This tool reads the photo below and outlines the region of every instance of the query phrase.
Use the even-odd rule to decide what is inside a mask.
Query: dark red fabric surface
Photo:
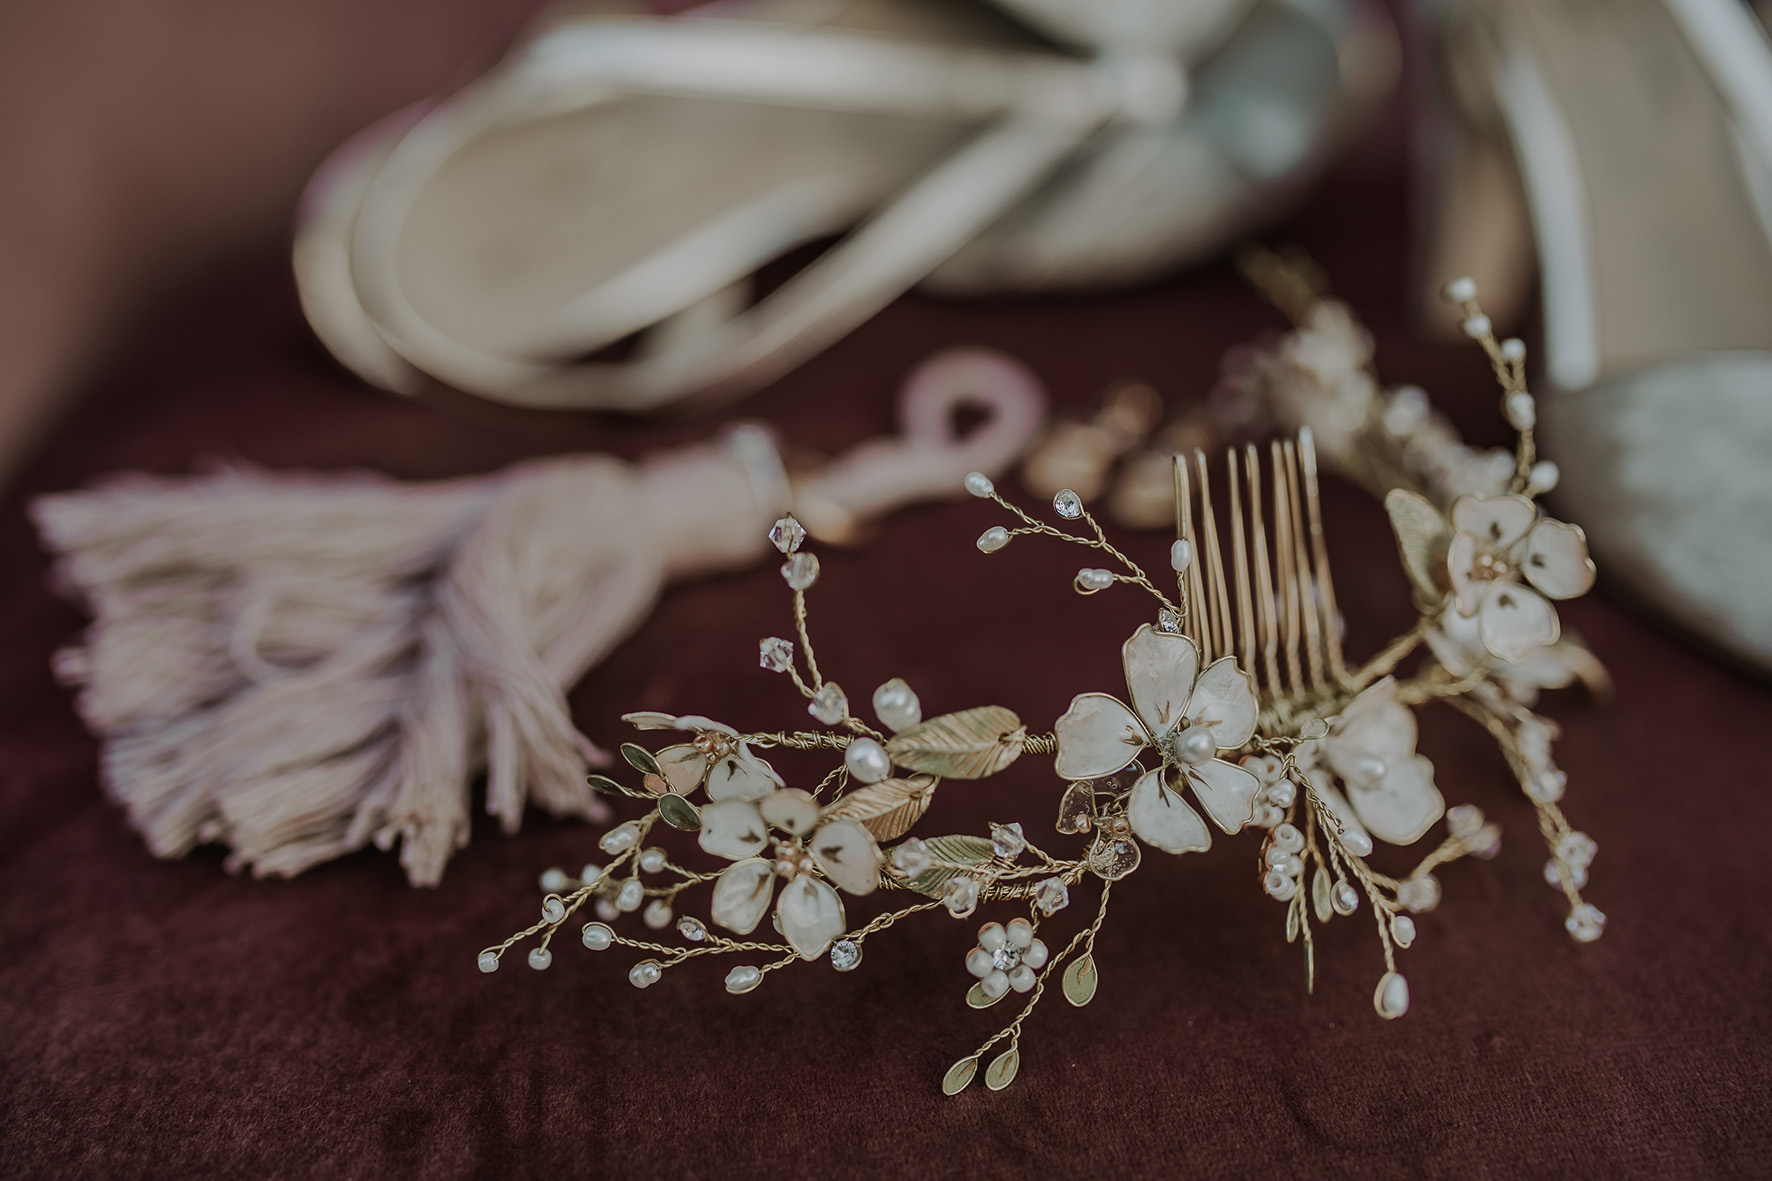
[[[214,849],[173,864],[151,859],[95,785],[95,749],[46,666],[81,618],[48,592],[23,500],[124,468],[181,473],[208,456],[323,469],[366,465],[416,479],[484,471],[527,456],[600,448],[627,455],[705,435],[714,423],[641,424],[510,412],[455,397],[416,406],[362,391],[307,336],[276,247],[162,309],[62,428],[0,511],[0,1174],[601,1174],[629,1176],[1752,1175],[1768,1168],[1772,957],[1766,871],[1772,805],[1763,758],[1769,691],[1689,653],[1598,595],[1565,611],[1617,675],[1616,701],[1555,700],[1571,814],[1601,848],[1588,895],[1612,920],[1599,944],[1572,944],[1533,823],[1492,744],[1448,710],[1425,714],[1423,742],[1450,802],[1477,802],[1507,827],[1502,855],[1445,871],[1446,897],[1403,958],[1415,1005],[1402,1021],[1379,1022],[1370,1001],[1382,965],[1366,911],[1321,933],[1315,996],[1254,871],[1255,840],[1222,838],[1207,856],[1155,856],[1119,890],[1098,947],[1100,995],[1081,1011],[1050,995],[1025,1029],[1021,1076],[1008,1091],[940,1095],[941,1073],[1007,1019],[963,1005],[972,923],[932,916],[869,942],[863,966],[843,977],[821,962],[771,976],[756,994],[728,997],[717,960],[675,970],[643,994],[625,982],[631,956],[560,943],[552,970],[476,971],[475,951],[534,919],[540,869],[595,859],[596,832],[534,815],[514,840],[483,824],[436,891],[408,889],[392,856],[364,852],[287,883],[231,879]],[[930,713],[995,701],[1044,729],[1076,691],[1119,688],[1118,644],[1145,609],[1129,592],[1078,599],[1067,587],[1080,555],[1029,539],[988,560],[971,546],[992,511],[971,501],[899,513],[861,550],[828,552],[811,608],[823,667],[857,694],[895,674],[913,683]],[[929,351],[958,342],[1000,346],[1034,365],[1062,405],[1085,407],[1109,380],[1138,374],[1175,400],[1205,393],[1223,350],[1279,320],[1222,264],[1128,295],[979,306],[909,298],[738,412],[775,420],[794,442],[831,451],[887,430],[896,382]],[[786,683],[756,668],[756,639],[788,628],[788,598],[772,567],[671,591],[652,620],[573,694],[579,722],[599,742],[619,741],[626,708],[704,712],[748,728],[793,725],[803,708]],[[1421,381],[1477,433],[1495,437],[1492,386],[1474,350],[1422,345],[1402,315],[1404,139],[1394,116],[1281,235],[1311,248],[1376,331],[1386,378]],[[1406,588],[1378,505],[1337,484],[1326,509],[1352,654],[1363,655],[1408,622]],[[1012,817],[1046,833],[1062,786],[1032,757],[994,782],[946,787],[919,832],[963,831]],[[1086,923],[1094,892],[1083,888],[1053,932]],[[1165,541],[1145,536],[1128,548],[1160,568]]]

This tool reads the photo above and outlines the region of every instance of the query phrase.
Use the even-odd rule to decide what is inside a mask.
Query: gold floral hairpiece
[[[1530,709],[1537,687],[1594,676],[1592,656],[1561,635],[1553,601],[1585,593],[1594,574],[1580,529],[1542,516],[1534,499],[1555,476],[1536,456],[1519,342],[1497,342],[1467,279],[1448,287],[1502,382],[1504,413],[1518,435],[1502,488],[1456,496],[1444,511],[1419,490],[1447,492],[1462,461],[1501,475],[1417,405],[1418,391],[1381,396],[1373,380],[1359,414],[1333,425],[1331,458],[1370,484],[1389,485],[1385,501],[1420,613],[1414,625],[1364,664],[1346,663],[1318,498],[1317,430],[1225,453],[1217,502],[1206,455],[1174,456],[1173,596],[1116,546],[1073,490],[1054,496],[1055,525],[1015,507],[977,472],[965,487],[1013,516],[979,536],[978,549],[994,554],[1019,536],[1049,536],[1093,550],[1104,564],[1078,570],[1074,588],[1086,595],[1129,584],[1153,596],[1156,615],[1121,645],[1126,694],[1080,693],[1049,733],[1033,734],[1011,710],[994,704],[924,719],[916,693],[896,678],[873,692],[874,727],[818,665],[807,624],[807,595],[820,569],[792,515],[770,530],[792,593],[795,637],[762,640],[760,665],[792,679],[823,729],[747,733],[700,715],[626,714],[635,728],[676,738],[656,748],[622,745],[639,785],[594,775],[600,790],[642,802],[646,810],[600,837],[609,864],[543,874],[541,921],[480,952],[479,968],[494,972],[509,948],[538,935],[527,963],[547,969],[552,940],[584,906],[596,913],[580,930],[586,948],[635,950],[629,982],[646,989],[670,969],[701,957],[737,956],[724,985],[738,995],[794,963],[826,959],[839,972],[857,967],[867,940],[925,911],[966,919],[985,906],[1019,914],[983,923],[964,963],[968,1005],[986,1009],[1013,993],[1026,998],[1006,1026],[952,1066],[941,1083],[949,1095],[968,1087],[984,1061],[986,1086],[1000,1090],[1017,1075],[1022,1027],[1056,974],[1070,1004],[1087,1005],[1098,989],[1094,947],[1115,883],[1136,871],[1147,848],[1171,854],[1207,851],[1219,833],[1260,832],[1261,888],[1283,908],[1286,939],[1302,944],[1308,988],[1314,981],[1313,925],[1371,908],[1384,961],[1373,1002],[1381,1018],[1401,1017],[1411,1000],[1395,954],[1415,941],[1414,916],[1439,902],[1439,869],[1465,855],[1494,856],[1501,832],[1470,804],[1446,809],[1429,760],[1418,752],[1414,707],[1438,699],[1472,717],[1494,736],[1532,804],[1551,852],[1545,876],[1568,900],[1567,932],[1581,942],[1600,937],[1606,917],[1580,896],[1596,847],[1559,809],[1565,779],[1550,755],[1556,726]],[[944,780],[990,778],[1024,755],[1051,755],[1062,787],[1055,829],[1079,848],[1069,857],[1039,847],[1020,822],[992,824],[988,832],[910,836]],[[1253,361],[1241,381],[1277,407],[1286,396],[1310,401],[1312,381],[1345,394],[1349,373],[1365,373],[1369,348],[1342,306],[1313,296],[1290,307],[1299,328]],[[1446,835],[1406,876],[1390,878],[1367,865],[1376,841],[1409,846],[1445,820]],[[789,785],[759,752],[775,748],[828,753],[835,765],[810,789]],[[648,839],[657,824],[691,833],[722,869],[685,868]],[[909,903],[851,927],[843,894],[902,893]],[[1092,919],[1054,937],[1075,890],[1099,882]],[[614,925],[636,910],[650,930],[675,929],[674,943],[622,934]],[[686,891],[708,885],[708,922],[678,911]],[[1398,676],[1400,662],[1425,644],[1430,657],[1412,675]],[[755,937],[768,918],[778,938]]]

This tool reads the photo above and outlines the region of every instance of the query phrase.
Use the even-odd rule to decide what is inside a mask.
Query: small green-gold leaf
[[[605,794],[628,795],[627,790],[618,782],[610,777],[598,774],[589,774],[586,781],[595,791]]]
[[[1392,489],[1385,498],[1385,507],[1397,540],[1404,567],[1425,606],[1436,606],[1445,592],[1441,584],[1444,575],[1446,550],[1451,532],[1445,519],[1436,507],[1422,496],[1403,489]]]
[[[1027,731],[1013,712],[1001,706],[985,706],[931,718],[896,734],[885,744],[894,764],[912,770],[951,778],[978,779],[1000,772],[1020,755]]]
[[[1063,991],[1068,1002],[1074,1006],[1080,1007],[1089,1003],[1095,995],[1098,983],[1098,976],[1091,954],[1085,953],[1071,964],[1066,970],[1063,977]]]
[[[964,872],[966,868],[986,864],[994,858],[992,843],[989,839],[967,835],[950,835],[927,838],[924,843],[931,857],[939,863],[919,874],[908,883],[911,889],[932,897],[940,897],[947,881]]]
[[[698,831],[701,826],[698,810],[686,799],[677,793],[668,793],[659,798],[657,806],[659,814],[664,821],[672,827],[684,831]]]
[[[974,984],[966,996],[966,1001],[969,1006],[976,1009],[982,1009],[990,1007],[1007,995],[1007,991],[993,998],[984,993],[981,982]]]
[[[906,779],[889,779],[863,786],[845,795],[824,808],[821,813],[821,820],[852,819],[858,822],[880,841],[895,839],[908,831],[930,806],[938,780],[928,775],[916,775]]]
[[[652,754],[640,746],[630,743],[622,743],[619,749],[624,759],[634,768],[645,774],[662,776],[662,770]]]
[[[1019,1050],[1013,1046],[993,1060],[986,1072],[986,1086],[994,1091],[1005,1089],[1014,1079],[1019,1068]]]
[[[1294,942],[1299,934],[1300,920],[1302,908],[1302,898],[1296,894],[1288,907],[1286,923],[1286,938],[1288,943]]]
[[[951,1096],[959,1093],[968,1087],[976,1074],[978,1065],[978,1057],[974,1055],[960,1060],[949,1069],[943,1079],[942,1086],[944,1094]]]
[[[1313,878],[1311,894],[1313,907],[1317,919],[1320,924],[1326,924],[1333,914],[1331,892],[1331,883],[1329,875],[1324,867],[1319,865]]]

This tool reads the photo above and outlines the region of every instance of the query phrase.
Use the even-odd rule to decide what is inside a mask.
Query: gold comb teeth
[[[1013,1016],[945,1073],[943,1091],[1008,1086],[1018,1074],[1023,1024],[1053,983],[1073,1006],[1090,1003],[1102,978],[1093,952],[1117,884],[1135,873],[1148,853],[1205,853],[1220,838],[1255,830],[1264,892],[1281,906],[1286,939],[1302,946],[1307,987],[1314,985],[1314,928],[1371,907],[1383,959],[1372,1002],[1381,1018],[1401,1017],[1412,1001],[1397,956],[1417,939],[1414,916],[1438,904],[1441,869],[1465,855],[1493,856],[1501,831],[1470,804],[1446,809],[1430,761],[1416,750],[1415,707],[1441,700],[1474,719],[1498,740],[1552,850],[1545,877],[1568,899],[1567,932],[1582,943],[1600,937],[1606,917],[1581,897],[1596,848],[1560,811],[1565,779],[1550,755],[1555,726],[1531,710],[1534,670],[1575,660],[1549,602],[1584,592],[1593,577],[1579,530],[1538,514],[1528,394],[1516,348],[1495,343],[1465,282],[1455,289],[1502,382],[1508,420],[1522,427],[1505,492],[1456,496],[1445,509],[1413,491],[1391,487],[1385,502],[1420,613],[1394,641],[1353,670],[1347,666],[1320,502],[1317,437],[1308,429],[1261,446],[1175,456],[1174,598],[1111,540],[1075,491],[1059,490],[1048,521],[1011,504],[978,472],[965,486],[1014,518],[984,531],[976,546],[993,555],[1022,535],[1056,538],[1092,552],[1073,584],[1085,596],[1128,585],[1152,596],[1155,617],[1121,644],[1124,691],[1079,693],[1048,733],[1031,733],[1012,710],[991,704],[925,718],[919,696],[898,677],[873,691],[870,722],[815,658],[805,607],[819,567],[791,516],[771,530],[792,595],[793,634],[760,642],[761,667],[791,677],[817,727],[745,730],[694,714],[632,713],[625,720],[660,741],[622,745],[632,776],[592,778],[598,789],[632,802],[634,815],[600,837],[605,864],[544,873],[540,920],[479,953],[480,969],[495,972],[510,949],[530,939],[529,965],[549,968],[551,940],[587,909],[578,936],[588,949],[632,951],[628,981],[645,990],[696,959],[725,959],[727,991],[747,994],[774,972],[820,958],[840,973],[860,969],[867,942],[922,916],[989,914],[968,954],[930,994],[984,1010],[1012,997]],[[1027,822],[993,823],[986,832],[912,835],[946,780],[992,778],[1026,755],[1053,756],[1058,852]],[[1368,864],[1378,845],[1415,846],[1444,821],[1445,832],[1395,878]],[[765,757],[782,748],[825,759],[824,772],[791,784]],[[1266,381],[1281,373],[1298,333],[1255,360]],[[853,900],[878,893],[894,899],[851,919]],[[1414,672],[1395,671],[1425,647]],[[626,931],[636,913],[648,931]],[[1065,913],[1081,899],[1088,917]]]

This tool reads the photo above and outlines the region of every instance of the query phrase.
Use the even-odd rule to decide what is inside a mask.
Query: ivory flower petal
[[[1123,645],[1123,666],[1133,706],[1151,736],[1161,736],[1176,726],[1186,709],[1198,666],[1197,653],[1191,641],[1181,635],[1157,632],[1150,624],[1140,626]]]
[[[827,884],[812,876],[802,874],[789,883],[780,894],[777,910],[784,939],[806,960],[817,959],[845,929],[846,921],[841,897]]]
[[[1054,727],[1058,750],[1055,766],[1058,776],[1069,780],[1091,779],[1109,775],[1128,765],[1149,742],[1149,737],[1138,717],[1122,703],[1107,694],[1091,693],[1077,696]]]
[[[733,752],[717,762],[709,769],[707,777],[707,790],[710,800],[735,799],[753,801],[761,799],[782,786],[783,781],[768,763],[751,752],[745,744],[740,743]]]
[[[880,869],[883,857],[874,838],[861,824],[854,820],[840,819],[821,825],[813,835],[809,848],[820,869],[841,889],[857,896],[869,894],[878,886]]]
[[[1192,724],[1210,726],[1218,748],[1235,748],[1247,743],[1254,734],[1258,709],[1253,683],[1247,673],[1238,666],[1233,658],[1225,657],[1214,662],[1201,673],[1186,708],[1187,719]]]
[[[1494,582],[1488,585],[1478,612],[1481,638],[1487,650],[1502,660],[1519,663],[1538,647],[1555,641],[1561,631],[1555,609],[1534,590],[1518,583]]]
[[[817,826],[821,808],[814,797],[801,789],[782,789],[771,794],[758,805],[759,812],[767,823],[795,836],[804,836]]]
[[[1186,777],[1196,796],[1214,823],[1227,833],[1236,833],[1252,819],[1255,801],[1262,785],[1258,777],[1243,767],[1218,759],[1213,759],[1198,765],[1185,768]]]
[[[1521,496],[1508,494],[1499,496],[1468,495],[1461,497],[1451,506],[1451,521],[1455,531],[1473,535],[1486,547],[1495,550],[1505,550],[1527,534],[1537,516],[1537,509],[1533,501]]]
[[[698,837],[701,848],[708,853],[734,861],[750,857],[762,850],[767,842],[767,828],[755,804],[741,800],[727,800],[708,804],[700,810],[701,827]]]
[[[1348,782],[1348,799],[1370,835],[1395,845],[1409,845],[1423,836],[1444,814],[1444,800],[1433,781],[1433,765],[1425,756],[1416,753],[1393,764],[1375,785],[1368,786]]]
[[[706,756],[690,744],[680,744],[660,749],[654,757],[672,791],[686,795],[698,786],[709,770]]]
[[[737,862],[724,871],[715,882],[711,900],[711,917],[715,922],[740,935],[752,933],[767,912],[773,893],[774,870],[771,862],[759,857]]]
[[[1595,567],[1588,555],[1584,534],[1580,527],[1549,519],[1538,521],[1528,536],[1522,565],[1525,578],[1550,599],[1568,599],[1585,593],[1592,587],[1595,577]]]
[[[1209,849],[1211,841],[1209,831],[1200,817],[1182,796],[1164,783],[1165,774],[1173,775],[1173,770],[1158,769],[1141,776],[1130,793],[1127,810],[1127,818],[1135,835],[1153,847],[1175,854]]]

